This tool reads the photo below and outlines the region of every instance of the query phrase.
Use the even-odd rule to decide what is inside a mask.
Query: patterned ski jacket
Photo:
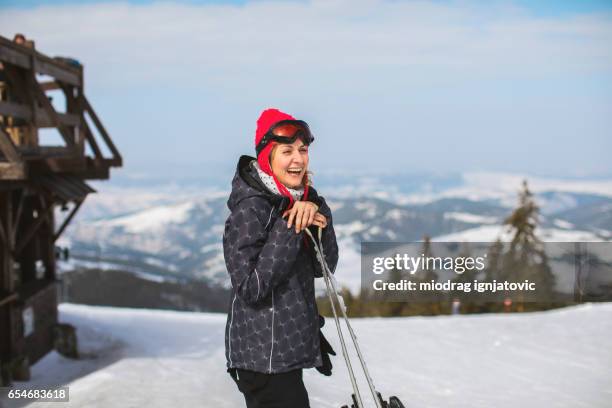
[[[225,224],[223,240],[225,262],[231,279],[232,289],[225,334],[226,355],[228,368],[239,368],[265,373],[278,373],[321,365],[318,310],[315,302],[314,277],[322,277],[322,271],[314,253],[313,244],[304,232],[296,233],[294,228],[287,228],[287,219],[281,217],[289,202],[288,198],[271,192],[265,187],[253,165],[253,157],[241,156],[232,183],[232,190],[227,204],[231,212]],[[334,272],[338,259],[338,250],[330,208],[311,186],[307,199],[319,205],[319,212],[327,217],[328,225],[323,230],[322,240],[325,256],[330,269]],[[316,227],[310,227],[312,233],[316,232]]]

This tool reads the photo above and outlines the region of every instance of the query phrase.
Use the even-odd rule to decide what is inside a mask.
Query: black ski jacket
[[[232,190],[227,204],[231,212],[225,224],[223,240],[225,262],[231,279],[232,289],[225,335],[227,367],[245,369],[265,373],[278,373],[321,365],[318,310],[315,302],[314,277],[322,277],[322,269],[315,256],[313,244],[304,232],[296,233],[294,227],[288,229],[286,218],[281,217],[289,202],[288,198],[271,192],[265,187],[252,164],[255,158],[247,156],[241,156],[232,183]],[[328,225],[323,230],[322,241],[326,260],[331,271],[335,270],[338,259],[338,250],[330,207],[310,186],[308,200],[319,205],[319,212],[327,217]],[[311,226],[314,237],[317,227]]]

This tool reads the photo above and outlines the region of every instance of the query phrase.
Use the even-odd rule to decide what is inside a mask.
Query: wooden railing
[[[69,172],[73,174],[82,174],[84,178],[108,178],[109,167],[121,167],[123,158],[85,95],[83,88],[83,67],[74,60],[54,59],[26,46],[19,45],[0,35],[0,85],[3,90],[0,96],[0,180],[24,179],[41,172]],[[63,141],[63,146],[41,146],[38,141],[38,129],[55,128],[59,133]],[[65,97],[66,107],[65,112],[58,112],[45,92],[60,90]],[[10,134],[18,134],[23,129],[28,129],[35,135],[26,143],[22,143]],[[105,158],[102,152],[101,143],[105,145],[111,156]],[[37,79],[37,74],[49,76],[41,83]],[[86,156],[86,146],[90,147],[93,157]],[[94,129],[101,140],[97,140]]]

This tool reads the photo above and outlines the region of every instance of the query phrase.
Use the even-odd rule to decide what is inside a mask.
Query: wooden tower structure
[[[78,61],[68,58],[50,57],[36,51],[32,42],[11,40],[0,36],[0,365],[3,383],[11,383],[17,365],[29,375],[29,367],[54,348],[54,329],[57,325],[58,281],[56,275],[56,241],[70,222],[88,194],[95,191],[85,183],[89,179],[109,179],[109,167],[121,167],[122,157],[84,94],[83,67]],[[41,132],[57,132],[59,145],[43,145]],[[56,208],[66,212],[60,225],[56,225]],[[58,99],[62,99],[61,107],[56,107]]]

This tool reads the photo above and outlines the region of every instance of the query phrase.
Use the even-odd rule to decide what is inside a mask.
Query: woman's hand
[[[315,214],[315,218],[312,224],[313,225],[320,226],[318,227],[325,228],[327,225],[327,220],[325,216],[318,212]]]
[[[327,224],[325,217],[318,212],[318,206],[312,202],[306,201],[297,201],[290,210],[287,210],[283,213],[282,217],[288,216],[287,223],[288,228],[295,224],[296,233],[298,233],[307,227],[313,224],[324,228]]]

